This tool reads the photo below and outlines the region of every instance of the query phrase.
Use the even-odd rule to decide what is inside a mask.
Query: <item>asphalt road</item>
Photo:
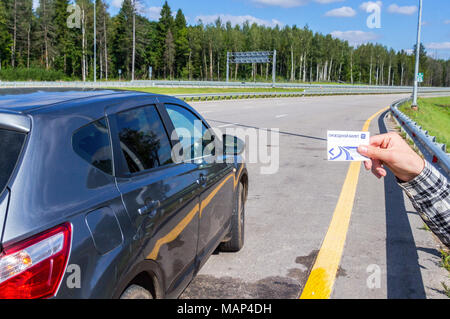
[[[248,201],[246,207],[246,220],[245,247],[238,253],[219,253],[212,256],[183,294],[181,298],[298,298],[308,278],[310,269],[314,262],[326,234],[349,167],[349,163],[329,163],[326,159],[326,130],[349,130],[360,131],[368,117],[406,95],[365,95],[226,101],[191,103],[214,126],[220,128],[253,128],[270,133],[270,129],[279,129],[279,170],[274,174],[261,174],[261,168],[267,164],[255,163],[248,165],[250,185]],[[361,168],[350,224],[345,246],[331,298],[446,298],[440,282],[446,282],[450,286],[448,274],[444,269],[439,267],[440,256],[431,233],[423,229],[423,223],[391,175],[382,182]],[[386,131],[384,115],[373,120],[370,126],[371,135]],[[369,277],[375,274],[379,280],[374,287],[367,284]],[[276,154],[276,144],[269,140],[265,146]]]

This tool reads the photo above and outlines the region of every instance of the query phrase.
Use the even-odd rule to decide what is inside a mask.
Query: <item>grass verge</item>
[[[399,107],[400,111],[419,124],[423,129],[428,131],[430,135],[436,137],[437,142],[445,144],[447,145],[447,153],[450,147],[450,97],[435,97],[433,98],[422,98],[418,100],[418,111],[412,110],[409,102],[403,104]]]
[[[151,87],[139,88],[124,88],[123,89],[150,93],[170,95],[181,94],[203,94],[226,93],[262,93],[267,92],[271,93],[292,92],[303,92],[303,89],[281,88],[180,88],[176,87],[172,88],[158,87]]]
[[[450,253],[449,253],[445,251],[441,250],[441,266],[446,269],[449,273],[449,277],[450,275]],[[445,293],[448,298],[450,298],[450,287],[449,287],[444,283],[446,282],[441,282],[442,285]]]

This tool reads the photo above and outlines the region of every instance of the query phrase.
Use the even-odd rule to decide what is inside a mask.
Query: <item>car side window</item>
[[[194,114],[182,106],[171,104],[166,104],[166,109],[173,124],[183,150],[188,154],[183,154],[185,160],[190,158],[186,155],[189,155],[191,159],[199,158],[212,153],[211,151],[207,152],[206,147],[211,144],[212,136],[210,132],[203,122]]]
[[[72,138],[72,143],[74,151],[82,158],[90,164],[106,173],[111,175],[113,174],[112,155],[108,125],[105,119],[103,118],[81,128],[75,132]]]
[[[122,151],[128,166],[130,173],[136,173],[170,164],[172,163],[170,142],[155,106],[146,106],[118,113],[116,116],[120,145]]]

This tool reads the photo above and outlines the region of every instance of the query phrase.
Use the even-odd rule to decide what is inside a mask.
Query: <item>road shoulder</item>
[[[424,228],[424,224],[407,197],[396,183],[392,175],[379,182],[368,172],[361,170],[353,214],[348,233],[346,245],[341,263],[342,275],[338,277],[331,298],[356,298],[360,299],[383,298],[412,298],[447,299],[441,282],[449,286],[450,279],[447,271],[440,266],[441,259],[438,243],[430,232]],[[370,130],[372,134],[384,133],[386,129],[391,131],[394,126],[386,122],[384,116],[377,122],[372,123]],[[367,207],[371,207],[371,211],[367,211]]]

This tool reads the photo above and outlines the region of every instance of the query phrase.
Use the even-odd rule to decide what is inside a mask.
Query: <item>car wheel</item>
[[[241,181],[238,185],[238,194],[235,205],[236,205],[235,212],[232,217],[231,226],[231,239],[228,241],[221,244],[220,250],[226,252],[237,252],[241,250],[244,244],[245,216],[245,191],[244,186]]]
[[[143,287],[136,285],[133,284],[127,288],[121,296],[120,299],[153,299],[153,297],[151,293]]]

